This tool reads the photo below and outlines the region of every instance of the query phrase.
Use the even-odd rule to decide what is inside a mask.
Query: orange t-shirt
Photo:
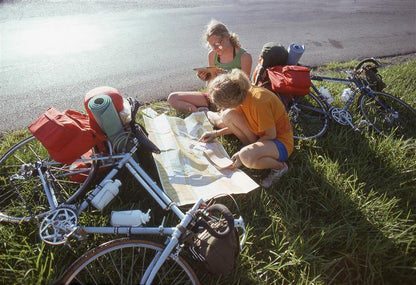
[[[264,88],[255,86],[251,86],[243,103],[237,107],[243,114],[246,122],[251,131],[255,134],[260,137],[265,134],[265,130],[275,126],[276,130],[276,139],[283,143],[285,146],[289,155],[293,152],[294,144],[292,127],[291,126],[290,121],[284,106],[280,99],[272,92]]]

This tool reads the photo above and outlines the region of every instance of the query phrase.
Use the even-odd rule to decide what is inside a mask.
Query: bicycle
[[[406,139],[416,138],[416,111],[406,103],[400,99],[390,94],[381,91],[380,86],[376,86],[377,75],[377,69],[381,64],[374,58],[361,60],[352,71],[346,71],[347,75],[347,79],[315,75],[311,75],[312,86],[309,94],[304,96],[293,96],[282,98],[286,105],[288,114],[290,118],[295,139],[310,139],[322,136],[327,130],[331,120],[343,125],[348,125],[358,132],[365,125],[367,129],[371,128],[378,133],[384,136],[388,136],[393,133],[395,137]],[[329,98],[326,98],[325,94],[312,82],[333,82],[348,85],[352,92],[342,107],[338,107],[334,106]],[[356,124],[349,110],[358,94],[360,96],[357,102],[359,104],[362,117]],[[372,74],[372,78],[365,78],[364,74],[368,69]]]
[[[82,157],[69,166],[51,160],[46,150],[37,139],[31,136],[14,145],[0,159],[0,221],[16,223],[39,220],[39,235],[43,242],[52,245],[68,244],[70,240],[84,240],[88,234],[119,235],[127,235],[127,237],[112,240],[89,250],[68,267],[55,283],[59,284],[84,283],[100,284],[104,283],[123,284],[127,283],[150,284],[199,284],[198,277],[184,256],[190,256],[195,260],[201,260],[201,253],[193,246],[192,238],[204,231],[217,238],[225,238],[238,229],[241,234],[238,241],[240,249],[244,244],[247,234],[242,216],[235,218],[226,206],[219,204],[210,205],[202,200],[198,201],[185,213],[174,203],[140,165],[135,156],[139,148],[155,153],[161,152],[148,138],[142,127],[132,119],[128,133],[123,134],[118,144],[107,141],[107,154],[100,153],[97,147],[92,148],[88,157]],[[112,181],[122,168],[126,168],[161,208],[170,212],[180,221],[171,226],[165,226],[165,216],[157,227],[144,226],[150,218],[149,211],[143,216],[147,217],[138,223],[114,224],[110,226],[95,226],[81,225],[80,217],[102,192],[108,181]],[[103,167],[109,168],[105,176],[91,192],[87,192],[98,170]],[[164,237],[163,243],[131,237],[136,235],[154,237]],[[137,101],[132,106],[132,118],[135,118],[139,105]]]

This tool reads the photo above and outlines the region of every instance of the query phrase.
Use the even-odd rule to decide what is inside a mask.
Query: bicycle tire
[[[406,103],[400,99],[388,93],[374,91],[371,93],[363,93],[359,100],[360,109],[363,116],[367,122],[375,131],[384,136],[388,136],[393,134],[393,137],[407,139],[416,138],[416,111]]]
[[[88,251],[75,261],[55,284],[141,284],[140,281],[144,272],[155,255],[163,250],[164,246],[153,242],[142,240],[127,238],[122,238],[107,242],[99,246]],[[196,285],[200,284],[196,274],[186,261],[181,256],[175,257],[172,253],[159,270],[152,284],[192,284]]]
[[[88,188],[98,168],[97,164],[93,162],[83,165],[82,167],[74,168],[75,164],[69,165],[63,165],[52,160],[47,151],[42,145],[34,136],[30,136],[13,145],[0,159],[0,221],[13,222],[17,223],[22,221],[26,222],[51,209],[37,171],[34,165],[41,162],[43,172],[48,174],[46,178],[47,182],[51,185],[59,202],[64,202],[71,203],[83,194]],[[13,175],[19,175],[19,179],[11,181]]]
[[[315,94],[311,92],[307,95],[303,96],[297,96],[292,99],[287,110],[292,126],[293,131],[293,135],[295,139],[310,139],[322,136],[328,128],[329,124],[329,117],[327,111],[322,103]]]

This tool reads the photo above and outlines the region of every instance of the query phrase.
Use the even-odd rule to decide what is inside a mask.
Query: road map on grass
[[[169,197],[179,205],[193,204],[201,198],[205,200],[218,196],[230,194],[245,194],[257,188],[258,184],[241,170],[230,168],[232,163],[222,144],[217,140],[211,143],[197,142],[205,131],[211,131],[212,127],[208,120],[203,112],[193,113],[185,119],[169,116],[164,114],[158,115],[152,109],[143,111],[145,126],[150,138],[161,150],[161,154],[153,154],[162,185]]]

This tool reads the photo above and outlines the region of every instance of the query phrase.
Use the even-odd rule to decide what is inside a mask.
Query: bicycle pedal
[[[75,232],[74,231],[73,236],[77,238],[80,242],[81,241],[87,240],[87,232],[82,228],[77,228]]]

